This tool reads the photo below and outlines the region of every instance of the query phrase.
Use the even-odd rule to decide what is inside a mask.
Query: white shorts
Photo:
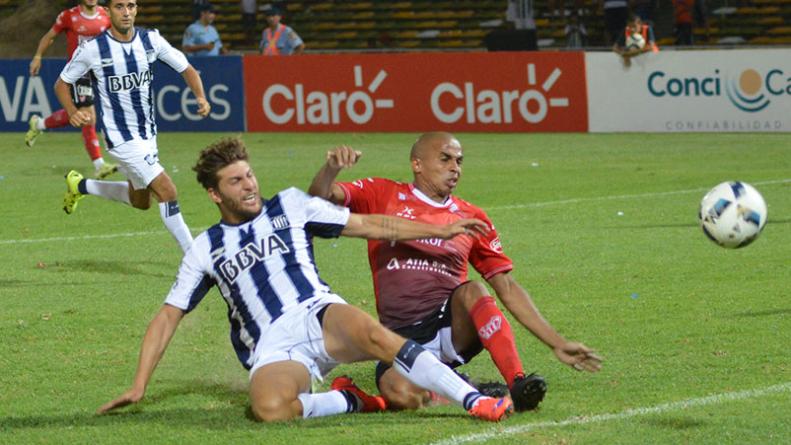
[[[135,139],[124,143],[115,147],[107,152],[119,162],[119,171],[126,176],[135,190],[139,190],[147,188],[154,179],[162,173],[164,169],[159,162],[156,138],[152,138],[148,140],[141,140]]]
[[[296,361],[304,365],[314,379],[323,380],[323,377],[339,364],[336,360],[329,356],[325,348],[322,327],[316,314],[327,305],[332,303],[347,304],[340,296],[329,293],[311,298],[283,314],[263,332],[254,352],[253,363],[249,373],[250,378],[261,367],[274,362],[291,360]]]

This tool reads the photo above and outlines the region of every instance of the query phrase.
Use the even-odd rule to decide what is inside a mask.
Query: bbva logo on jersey
[[[153,78],[153,73],[150,69],[139,73],[132,73],[116,76],[109,76],[107,79],[111,93],[116,93],[124,91],[128,91],[134,89],[138,89],[145,84],[150,84]]]
[[[270,256],[278,254],[282,255],[290,253],[288,245],[276,234],[261,238],[259,245],[252,242],[248,244],[231,258],[224,261],[219,265],[218,270],[227,283],[233,283],[240,274],[262,260]]]

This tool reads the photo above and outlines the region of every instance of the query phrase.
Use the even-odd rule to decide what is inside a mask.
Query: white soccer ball
[[[643,49],[646,43],[644,37],[639,33],[634,33],[626,37],[625,42],[625,50]]]
[[[738,248],[746,246],[756,239],[765,225],[767,217],[767,209],[764,199],[756,189],[747,183],[736,181],[730,181],[719,184],[706,194],[701,201],[699,213],[699,220],[704,233],[714,242],[721,246],[728,248]]]

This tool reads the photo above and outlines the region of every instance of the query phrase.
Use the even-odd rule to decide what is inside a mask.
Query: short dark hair
[[[197,164],[192,168],[197,174],[197,180],[205,189],[216,188],[218,183],[217,172],[227,166],[239,161],[248,161],[249,157],[245,146],[241,139],[234,137],[230,137],[221,139],[205,148],[201,151]]]

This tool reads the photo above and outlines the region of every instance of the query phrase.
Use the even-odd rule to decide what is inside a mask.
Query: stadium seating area
[[[418,49],[475,49],[484,47],[484,38],[490,31],[509,26],[505,19],[506,0],[378,0],[368,1],[307,0],[282,2],[287,6],[284,21],[300,34],[310,50],[332,51],[378,49],[409,50]],[[696,29],[696,43],[705,45],[718,44],[733,45],[750,44],[773,45],[791,44],[791,0],[744,0],[735,4],[748,6],[728,6],[728,0],[709,0],[709,30]],[[183,31],[191,21],[192,5],[190,0],[146,0],[138,20],[139,24],[158,28],[172,43],[180,42]],[[212,0],[221,11],[215,24],[227,45],[236,50],[255,50],[257,39],[243,32],[238,0]],[[539,47],[560,48],[565,46],[565,17],[546,14],[546,0],[536,0]],[[588,45],[599,46],[603,44],[602,19],[595,0],[585,0],[584,21],[589,33]],[[673,44],[670,1],[662,1],[658,9],[657,33],[660,46]],[[0,0],[0,17],[8,15],[26,0]],[[259,25],[264,26],[263,15],[259,15]],[[65,7],[73,2],[62,1]],[[258,5],[269,3],[263,0]]]

